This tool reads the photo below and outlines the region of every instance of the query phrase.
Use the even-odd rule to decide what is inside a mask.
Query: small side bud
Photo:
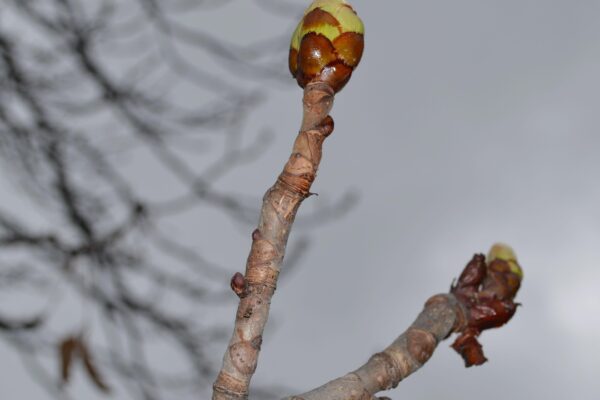
[[[334,128],[334,121],[332,117],[328,115],[321,123],[319,127],[323,133],[324,136],[328,136],[333,132]]]
[[[230,283],[231,287],[231,288],[234,292],[239,298],[243,298],[246,297],[247,293],[247,283],[245,278],[241,273],[237,272],[232,278]]]

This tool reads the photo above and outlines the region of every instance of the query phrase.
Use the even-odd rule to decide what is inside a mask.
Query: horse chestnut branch
[[[303,89],[310,82],[323,82],[329,85],[336,93],[340,91],[350,79],[353,71],[359,64],[364,48],[364,25],[350,4],[343,0],[315,0],[308,8],[292,36],[289,57],[289,70]]]

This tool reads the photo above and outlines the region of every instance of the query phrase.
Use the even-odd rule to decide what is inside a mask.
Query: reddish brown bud
[[[321,130],[324,136],[328,136],[329,135],[333,132],[334,128],[334,121],[332,117],[328,115],[321,123],[319,127]]]
[[[238,297],[242,298],[246,296],[247,294],[247,283],[245,278],[244,277],[241,273],[237,272],[232,278],[230,284],[231,287],[234,292]]]
[[[518,265],[513,251],[506,245],[497,245],[492,248],[487,265],[482,255],[475,255],[465,268],[458,281],[452,288],[451,292],[461,304],[465,313],[466,323],[456,324],[460,334],[453,345],[454,349],[461,354],[465,360],[467,367],[473,365],[480,365],[486,361],[482,348],[476,337],[484,330],[501,326],[507,323],[515,313],[517,306],[514,302],[514,298],[520,286],[522,276],[522,269]]]

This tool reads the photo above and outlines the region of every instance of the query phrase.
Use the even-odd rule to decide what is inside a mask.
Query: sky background
[[[600,47],[600,1],[575,1],[373,1],[351,1],[366,25],[366,47],[363,59],[347,87],[337,95],[333,113],[337,128],[325,144],[324,156],[313,191],[321,194],[306,201],[299,216],[349,192],[359,194],[358,203],[345,218],[308,231],[313,244],[300,265],[280,284],[272,304],[272,314],[254,382],[287,386],[302,392],[354,369],[390,343],[412,322],[429,296],[447,290],[474,252],[486,252],[493,242],[502,241],[514,246],[526,276],[517,300],[523,304],[507,327],[481,335],[489,364],[465,370],[461,359],[443,342],[425,367],[385,395],[395,399],[499,400],[504,399],[596,399],[600,391],[600,347],[596,341],[600,334]],[[273,182],[287,158],[301,119],[301,92],[290,79],[290,85],[275,86],[263,106],[251,116],[243,129],[251,136],[267,126],[276,132],[275,141],[264,157],[221,180],[218,186],[260,197]],[[235,270],[243,270],[250,243],[249,233],[213,210],[198,210],[169,222],[171,229]],[[194,23],[218,30],[224,38],[242,43],[293,28],[293,22],[260,11],[252,2],[235,1]],[[2,341],[0,345],[0,400],[47,399],[31,381],[15,353]],[[232,324],[236,303],[216,309],[214,318]],[[74,385],[75,398],[94,398],[82,376]],[[133,162],[127,166],[143,180],[146,172]],[[0,194],[10,192],[10,181],[0,179]],[[214,358],[220,359],[225,348],[216,348]],[[309,1],[286,2],[301,5]]]

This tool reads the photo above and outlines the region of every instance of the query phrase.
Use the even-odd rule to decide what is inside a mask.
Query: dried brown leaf
[[[84,363],[84,365],[89,377],[98,389],[105,393],[110,393],[110,388],[104,380],[95,364],[90,351],[84,342],[80,340],[79,343],[79,353]]]
[[[70,376],[71,367],[78,347],[79,347],[79,339],[76,337],[67,337],[61,342],[59,346],[61,367],[61,377],[63,384],[68,383]]]

